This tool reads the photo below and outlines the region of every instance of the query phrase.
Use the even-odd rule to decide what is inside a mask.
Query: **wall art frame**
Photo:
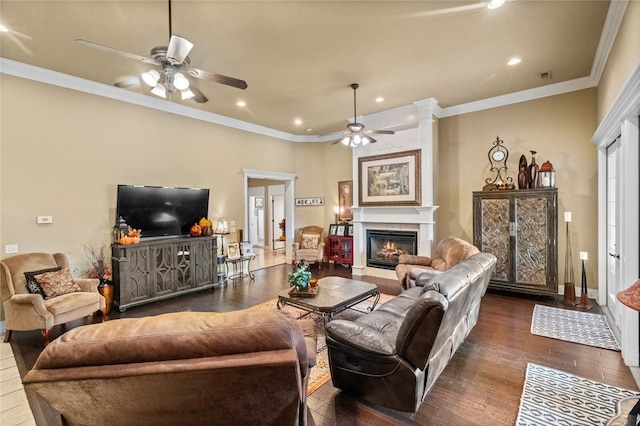
[[[358,173],[360,185],[359,198],[359,206],[416,206],[421,205],[421,149],[358,158]]]

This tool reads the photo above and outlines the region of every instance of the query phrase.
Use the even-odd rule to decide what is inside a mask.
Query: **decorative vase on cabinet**
[[[474,245],[482,251],[494,254],[498,259],[495,272],[489,284],[491,288],[535,294],[556,294],[558,289],[557,268],[557,189],[548,189],[481,192],[473,192]]]

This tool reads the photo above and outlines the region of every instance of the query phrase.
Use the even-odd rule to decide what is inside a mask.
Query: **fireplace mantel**
[[[439,110],[437,100],[431,99],[414,103],[414,112],[417,119],[417,127],[398,131],[393,135],[379,135],[379,143],[363,146],[353,149],[352,166],[354,187],[353,198],[356,203],[360,200],[359,193],[359,158],[368,156],[398,152],[414,149],[420,149],[420,176],[421,206],[353,206],[353,256],[352,275],[359,276],[364,275],[395,279],[395,271],[366,266],[366,229],[417,231],[417,255],[431,255],[434,237],[434,213],[437,208],[434,204],[434,178],[437,174],[438,165],[434,160],[437,144],[437,114]],[[367,125],[376,126],[374,121],[367,121]],[[386,123],[387,128],[394,123]]]
[[[434,237],[434,213],[438,206],[396,206],[392,207],[353,207],[354,242],[354,256],[352,268],[352,274],[358,276],[366,275],[393,279],[396,278],[394,271],[370,267],[366,267],[366,231],[370,229],[385,230],[394,230],[417,231],[418,235],[417,248],[417,254],[427,256],[431,254]]]

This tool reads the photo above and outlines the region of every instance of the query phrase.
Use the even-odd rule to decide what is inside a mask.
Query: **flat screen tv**
[[[122,217],[131,228],[142,229],[141,238],[176,236],[188,235],[192,225],[204,217],[208,217],[209,189],[127,185],[117,185],[117,204],[116,217]]]

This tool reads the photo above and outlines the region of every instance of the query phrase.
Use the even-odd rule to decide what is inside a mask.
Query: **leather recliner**
[[[410,288],[372,312],[362,316],[354,321],[336,320],[329,322],[326,327],[326,336],[331,374],[334,386],[355,397],[396,410],[415,412],[426,395],[455,352],[477,322],[481,298],[485,293],[496,264],[495,256],[488,253],[478,253],[461,262],[450,270],[434,276],[427,274],[418,278],[416,287]]]

